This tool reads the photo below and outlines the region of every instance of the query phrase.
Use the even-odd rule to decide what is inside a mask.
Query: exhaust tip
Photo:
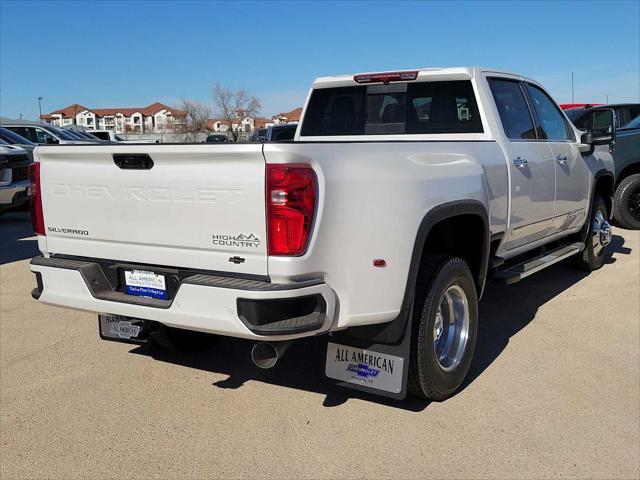
[[[259,342],[254,345],[251,352],[252,362],[258,367],[264,369],[270,369],[277,363],[278,357],[278,352],[272,344],[265,342]]]
[[[270,369],[275,365],[288,346],[290,342],[278,342],[276,345],[268,342],[258,342],[253,347],[251,351],[251,357],[254,364],[258,367],[264,369]]]

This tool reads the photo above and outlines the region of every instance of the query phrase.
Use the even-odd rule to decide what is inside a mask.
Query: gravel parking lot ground
[[[259,371],[250,364],[248,342],[223,337],[213,349],[197,354],[181,355],[99,340],[95,315],[41,305],[29,297],[36,278],[29,272],[28,259],[37,253],[27,213],[11,213],[0,218],[0,303],[0,478],[237,478],[546,478],[638,478],[640,474],[640,232],[616,230],[611,257],[603,269],[588,275],[561,264],[510,287],[490,285],[480,308],[481,332],[470,381],[458,395],[444,403],[392,402],[332,386],[323,377],[323,338],[296,342],[273,371]]]

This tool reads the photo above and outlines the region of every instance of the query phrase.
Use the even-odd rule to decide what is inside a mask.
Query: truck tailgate
[[[265,164],[261,145],[146,145],[44,146],[35,151],[40,164],[42,201],[48,252],[129,262],[261,275],[267,275],[267,262],[265,212]]]

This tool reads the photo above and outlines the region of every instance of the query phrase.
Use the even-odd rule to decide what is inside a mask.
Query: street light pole
[[[42,112],[41,103],[44,97],[40,96],[38,97],[37,98],[39,106],[39,118],[41,124],[42,122]]]
[[[574,74],[575,73],[571,72],[571,86],[572,100],[572,104],[575,104],[574,87]]]

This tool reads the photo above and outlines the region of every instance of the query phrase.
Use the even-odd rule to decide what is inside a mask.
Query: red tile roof
[[[79,104],[74,104],[59,110],[56,110],[48,114],[41,115],[43,119],[51,119],[53,114],[62,114],[63,117],[70,118],[85,110],[92,112],[98,117],[113,116],[119,113],[123,114],[125,116],[130,116],[136,113],[140,113],[144,116],[151,116],[162,110],[167,110],[175,116],[184,116],[185,112],[181,110],[175,109],[159,102],[156,102],[146,107],[105,108],[87,108]]]
[[[143,108],[102,108],[100,109],[90,109],[91,112],[95,113],[96,116],[101,117],[110,116],[114,116],[119,113],[125,116],[130,116],[134,114],[134,113],[138,113],[142,114]]]
[[[173,109],[170,107],[166,105],[159,102],[156,102],[144,108],[142,113],[145,115],[149,116],[153,115],[161,110],[167,110],[173,112],[181,112],[183,111]]]
[[[88,110],[87,108],[79,104],[73,104],[69,106],[62,109],[56,110],[50,113],[49,115],[57,114],[61,114],[65,117],[73,117],[84,110]]]
[[[289,112],[280,113],[279,112],[278,117],[286,117],[288,122],[298,121],[300,120],[302,112],[302,107],[298,107]]]
[[[272,123],[273,123],[273,120],[268,118],[262,117],[255,117],[254,122],[254,128],[258,129],[261,128],[265,128],[267,124]]]

